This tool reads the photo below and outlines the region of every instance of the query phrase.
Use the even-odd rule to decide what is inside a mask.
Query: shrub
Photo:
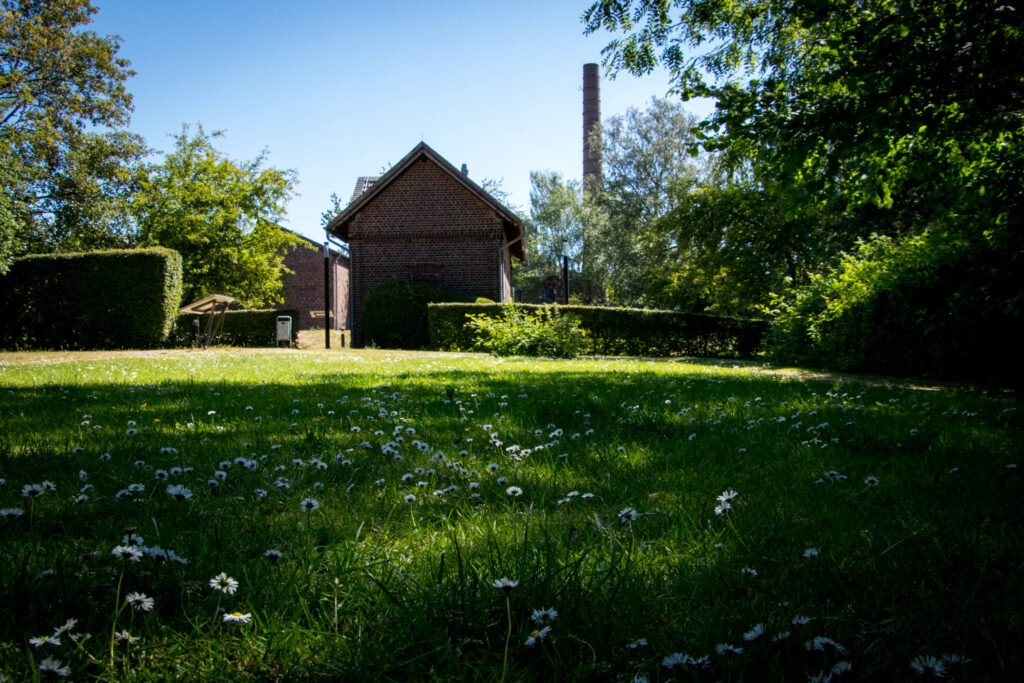
[[[163,345],[170,334],[180,301],[182,285],[181,255],[169,249],[151,248],[26,256],[14,261],[8,273],[0,278],[0,314],[4,323],[0,327],[0,344],[3,348],[36,349],[78,349],[145,348]]]
[[[501,316],[478,315],[469,317],[468,325],[477,332],[476,345],[498,356],[522,355],[555,358],[575,358],[586,346],[587,332],[580,328],[579,317],[564,314],[554,307],[544,307],[528,312],[512,304],[503,306]]]
[[[363,324],[366,344],[384,348],[418,349],[427,347],[430,343],[427,308],[429,302],[471,302],[474,297],[432,285],[408,282],[393,278],[368,292],[363,299]]]
[[[764,321],[677,312],[583,306],[557,306],[558,310],[578,318],[580,327],[589,334],[585,352],[599,355],[670,356],[693,356],[735,358],[751,358],[758,350],[767,325]],[[470,316],[500,317],[505,307],[498,305],[433,304],[429,306],[431,343],[434,348],[445,350],[469,350],[476,346],[476,332],[467,324]],[[515,303],[516,308],[523,311],[540,310],[552,307]]]
[[[981,241],[935,231],[899,239],[877,236],[859,243],[854,253],[844,255],[836,267],[812,279],[810,283],[772,301],[769,358],[778,363],[797,363],[840,370],[902,375],[922,375],[952,379],[984,379],[1019,385],[1021,365],[1014,337],[1012,259],[993,250]]]
[[[221,331],[214,338],[213,344],[218,345],[249,347],[265,347],[276,346],[276,320],[278,316],[292,316],[292,342],[297,341],[299,311],[294,309],[265,309],[263,310],[247,310],[227,311]],[[175,346],[191,346],[196,343],[193,320],[198,319],[200,323],[200,334],[204,334],[208,315],[181,314],[177,316],[175,330],[170,343]]]

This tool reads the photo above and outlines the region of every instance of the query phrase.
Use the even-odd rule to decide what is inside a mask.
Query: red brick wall
[[[284,257],[284,265],[294,273],[284,275],[285,295],[284,302],[272,307],[278,309],[292,308],[300,310],[300,320],[292,322],[298,329],[323,328],[325,324],[324,317],[312,318],[311,311],[324,311],[324,275],[323,248],[309,249],[304,246],[297,246]],[[347,258],[332,252],[330,269],[332,290],[332,329],[344,329],[347,324],[349,270]]]
[[[472,295],[498,300],[507,286],[499,281],[505,279],[499,266],[504,238],[501,218],[483,202],[446,172],[429,160],[418,161],[391,182],[352,219],[348,232],[351,256],[352,320],[353,345],[361,346],[364,342],[361,320],[363,298],[369,290],[394,276],[412,282],[426,282]]]

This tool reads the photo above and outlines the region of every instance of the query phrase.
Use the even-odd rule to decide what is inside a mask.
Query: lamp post
[[[569,290],[568,267],[568,240],[563,236],[560,241],[561,245],[563,294],[562,301],[562,305],[568,305],[569,301]]]

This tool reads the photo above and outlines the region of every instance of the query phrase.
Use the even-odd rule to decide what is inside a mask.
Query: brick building
[[[284,265],[293,272],[284,276],[284,301],[272,307],[278,309],[299,309],[300,319],[292,322],[296,329],[325,328],[325,294],[324,249],[323,245],[296,233],[292,233],[307,243],[295,247],[284,257]],[[331,244],[329,269],[332,292],[331,329],[343,329],[347,328],[349,273],[349,257],[339,249]]]
[[[463,168],[461,172],[426,144],[422,142],[385,174],[369,183],[326,228],[330,233],[350,245],[350,320],[353,346],[363,346],[362,299],[368,291],[393,277],[413,282],[429,283],[468,294],[503,302],[511,298],[511,257],[525,260],[526,244],[524,225],[514,214],[472,181]]]

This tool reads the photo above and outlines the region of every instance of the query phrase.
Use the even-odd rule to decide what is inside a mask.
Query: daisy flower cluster
[[[0,653],[0,676],[118,675],[147,665],[158,678],[172,671],[160,649],[180,634],[211,639],[213,658],[260,648],[270,667],[301,677],[293,662],[330,672],[332,651],[365,678],[417,678],[416,658],[387,658],[382,653],[457,646],[485,675],[516,671],[540,680],[565,670],[624,680],[755,678],[759,673],[824,681],[875,675],[937,677],[983,669],[979,653],[927,655],[968,627],[955,623],[909,652],[910,634],[867,648],[860,632],[886,619],[875,596],[835,595],[838,578],[868,576],[913,602],[901,572],[943,565],[932,530],[954,530],[944,514],[977,520],[973,510],[933,504],[959,500],[957,487],[974,486],[976,506],[1008,529],[1016,501],[1019,419],[1001,400],[975,397],[970,411],[939,395],[927,401],[899,389],[806,383],[740,368],[594,360],[579,365],[437,354],[375,352],[310,356],[286,368],[275,354],[183,353],[181,357],[0,370],[16,389],[1,398],[5,431],[0,471],[0,567],[10,623],[34,623],[30,633],[0,632],[20,659]],[[1014,565],[1015,540],[1000,538],[992,562],[1002,572]],[[963,424],[976,441],[947,439],[941,430]],[[290,641],[308,643],[283,656],[265,644]],[[184,652],[176,664],[198,678],[194,654]],[[987,537],[995,522],[975,526]]]

